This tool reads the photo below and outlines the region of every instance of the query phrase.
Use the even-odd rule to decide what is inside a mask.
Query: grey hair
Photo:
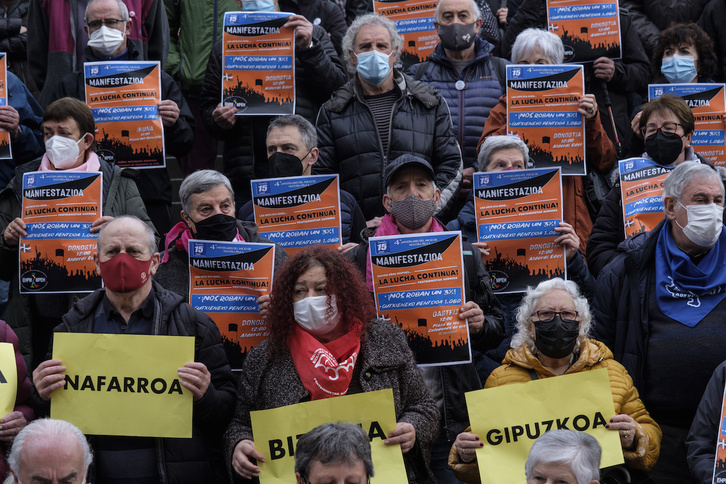
[[[567,281],[560,278],[553,278],[538,284],[536,288],[528,287],[517,311],[516,318],[516,331],[511,340],[511,347],[516,349],[526,344],[532,352],[536,352],[533,338],[530,334],[531,317],[539,299],[546,294],[555,290],[563,290],[571,296],[580,321],[580,337],[574,350],[577,351],[583,336],[588,337],[591,324],[592,316],[587,299],[582,296],[576,283],[572,281]]]
[[[318,461],[325,465],[332,463],[344,463],[351,466],[359,461],[363,461],[368,478],[374,476],[370,440],[368,436],[359,425],[350,423],[326,423],[311,430],[299,438],[295,451],[295,471],[307,477],[313,461]]]
[[[527,145],[523,142],[519,136],[515,135],[496,135],[487,137],[480,149],[478,157],[478,167],[479,171],[487,171],[487,167],[491,161],[491,157],[499,150],[515,148],[521,150],[526,168],[529,161],[529,150]]]
[[[234,192],[231,184],[228,178],[223,174],[215,170],[198,170],[187,176],[180,185],[179,194],[182,210],[188,215],[191,210],[191,195],[203,193],[213,189],[220,184],[224,185],[229,191],[234,200]]]
[[[128,8],[125,3],[121,0],[116,0],[120,12],[121,20],[128,21],[130,17],[129,18],[129,13]],[[87,24],[88,20],[88,11],[90,7],[96,0],[92,0],[87,4],[84,16],[84,20]]]
[[[13,442],[13,444],[7,459],[10,468],[16,476],[20,477],[20,462],[23,448],[27,439],[31,437],[40,440],[51,441],[59,445],[66,445],[65,439],[74,438],[80,444],[83,454],[84,473],[86,473],[93,459],[89,445],[84,435],[77,427],[70,423],[62,420],[44,418],[32,421],[18,433]]]
[[[520,33],[517,37],[512,47],[511,59],[514,64],[519,64],[523,58],[536,50],[540,50],[543,54],[555,64],[561,64],[564,60],[564,47],[560,38],[555,34],[546,30],[532,28],[528,28]]]
[[[472,8],[472,11],[474,15],[474,23],[477,20],[482,18],[481,10],[477,4],[474,0],[470,0]],[[441,5],[443,4],[443,0],[440,0],[437,6],[434,19],[438,23],[440,23],[441,15]]]
[[[724,187],[719,173],[712,167],[706,164],[695,161],[686,161],[681,163],[667,175],[663,187],[663,198],[669,197],[681,202],[684,190],[692,183],[696,180],[702,180],[712,178],[718,181],[721,190],[722,198],[724,195]]]
[[[307,149],[309,150],[317,146],[317,129],[306,119],[299,115],[283,115],[275,118],[269,124],[266,137],[268,137],[273,128],[282,129],[290,126],[297,127],[302,141]]]
[[[143,221],[137,217],[132,215],[123,215],[116,217],[105,225],[99,233],[97,240],[97,249],[100,253],[103,235],[107,228],[118,221],[127,220],[138,221],[145,231],[147,248],[148,248],[151,255],[157,252],[157,247],[156,236],[153,229]]]
[[[599,469],[601,458],[601,447],[595,438],[587,433],[561,429],[549,431],[537,439],[531,447],[525,466],[526,478],[528,482],[532,476],[533,468],[538,464],[561,464],[568,465],[577,480],[577,484],[588,484],[593,480],[599,480]]]
[[[350,74],[355,74],[356,69],[352,62],[351,55],[354,55],[355,45],[355,40],[360,29],[367,25],[380,25],[387,29],[390,35],[391,41],[392,51],[391,55],[398,55],[403,45],[403,40],[398,34],[394,23],[386,17],[374,13],[370,13],[357,18],[353,22],[348,29],[342,41],[343,59],[347,69]]]

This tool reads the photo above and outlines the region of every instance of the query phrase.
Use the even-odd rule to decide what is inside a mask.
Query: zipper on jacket
[[[214,0],[214,7],[213,28],[212,47],[216,44],[217,40],[218,17],[218,0]]]
[[[167,484],[168,480],[165,467],[164,448],[163,442],[161,438],[156,438],[155,443],[157,455],[157,465],[159,476],[158,474],[160,484]]]
[[[466,83],[463,89],[459,91],[459,125],[458,134],[460,149],[463,162],[464,156],[463,150],[464,146],[464,124],[463,120],[465,119],[464,114],[464,110],[465,98],[464,93],[466,89]],[[465,83],[470,67],[470,65],[465,68],[460,77],[460,80]],[[468,168],[465,165],[464,168]]]

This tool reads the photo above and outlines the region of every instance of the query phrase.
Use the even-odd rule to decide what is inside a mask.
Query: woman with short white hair
[[[601,458],[601,447],[595,438],[586,433],[563,429],[549,431],[535,441],[530,450],[525,467],[525,471],[528,484],[538,484],[544,482],[560,482],[564,480],[568,484],[599,484],[599,469]]]

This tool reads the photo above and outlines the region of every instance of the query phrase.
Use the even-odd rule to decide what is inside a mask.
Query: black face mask
[[[654,161],[663,166],[667,166],[674,163],[684,148],[681,136],[675,133],[666,133],[661,130],[659,130],[645,139],[645,148],[646,152]]]
[[[476,36],[476,22],[469,24],[462,24],[456,23],[448,25],[439,25],[438,35],[444,48],[453,51],[462,51],[467,49],[474,43]]]
[[[293,154],[281,152],[278,151],[269,156],[268,159],[272,176],[276,178],[282,177],[301,176],[303,175],[303,168],[302,161]],[[307,153],[303,158],[307,157]]]
[[[560,315],[556,315],[551,322],[533,322],[536,334],[535,345],[539,352],[551,358],[563,358],[571,354],[576,344],[579,333],[579,321],[565,321],[561,319]]]
[[[217,214],[195,223],[196,231],[195,238],[204,240],[231,241],[237,236],[236,218],[225,214]]]

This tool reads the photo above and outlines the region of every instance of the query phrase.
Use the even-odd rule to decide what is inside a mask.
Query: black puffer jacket
[[[313,167],[313,174],[339,173],[341,188],[351,193],[357,200],[367,220],[386,214],[380,200],[386,189],[383,174],[388,161],[405,154],[412,154],[428,161],[436,173],[436,184],[441,191],[440,212],[452,201],[460,183],[463,169],[461,153],[453,131],[448,105],[434,88],[395,70],[394,75],[394,87],[401,95],[395,103],[390,120],[388,152],[384,153],[371,110],[365,102],[361,84],[357,76],[336,92],[333,96],[320,110],[317,121],[320,154],[318,162]]]
[[[271,117],[267,116],[238,116],[233,129],[224,130],[213,121],[212,114],[222,98],[222,41],[213,46],[208,63],[201,95],[200,108],[206,129],[216,139],[224,141],[223,162],[223,170],[232,183],[235,193],[251,196],[250,179],[269,176],[265,144],[267,127]],[[326,31],[317,25],[313,28],[313,47],[303,50],[295,49],[296,96],[295,113],[300,115],[313,122],[320,107],[347,79],[343,65]]]

